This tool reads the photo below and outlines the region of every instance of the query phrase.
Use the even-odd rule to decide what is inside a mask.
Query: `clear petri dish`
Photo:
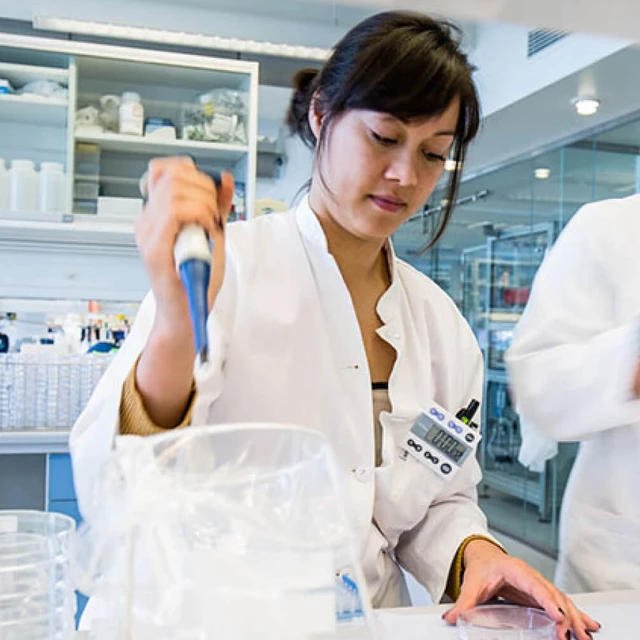
[[[556,623],[543,611],[539,609],[503,604],[495,604],[476,607],[459,615],[457,623],[458,635],[463,640],[553,640],[555,636],[555,629]]]

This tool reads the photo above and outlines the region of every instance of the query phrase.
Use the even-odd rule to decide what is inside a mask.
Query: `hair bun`
[[[316,140],[310,128],[308,121],[308,112],[316,85],[320,70],[312,68],[304,68],[297,71],[293,78],[293,86],[294,90],[286,117],[286,123],[292,135],[299,136],[311,149],[315,146]]]
[[[296,72],[293,78],[293,87],[296,93],[307,94],[311,88],[312,84],[319,74],[319,70],[314,68],[303,68]]]

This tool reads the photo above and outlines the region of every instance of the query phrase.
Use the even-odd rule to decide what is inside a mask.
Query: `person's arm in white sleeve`
[[[638,364],[638,342],[640,326],[636,320],[622,324],[615,321],[616,293],[624,284],[613,280],[610,266],[615,244],[607,234],[625,232],[608,228],[616,219],[604,220],[605,207],[617,204],[587,205],[573,217],[543,262],[535,278],[530,299],[516,331],[506,360],[517,408],[523,417],[548,436],[558,441],[579,441],[601,431],[635,423],[640,419],[640,403],[633,395],[634,380]]]
[[[486,518],[477,503],[477,485],[481,478],[481,472],[475,456],[470,456],[453,480],[445,483],[440,493],[432,503],[422,521],[415,527],[402,536],[396,550],[396,556],[402,566],[424,585],[435,603],[441,600],[451,576],[451,597],[456,598],[460,587],[462,563],[461,547],[466,540],[476,536],[494,541],[488,532]],[[460,396],[455,400],[456,406],[446,407],[453,411],[467,405],[472,398],[482,399],[483,375],[483,362],[480,350],[470,330],[465,327],[464,337],[467,347],[461,349],[460,370],[455,371],[462,381]],[[475,417],[475,421],[479,422],[481,407]],[[452,570],[459,575],[451,575]]]

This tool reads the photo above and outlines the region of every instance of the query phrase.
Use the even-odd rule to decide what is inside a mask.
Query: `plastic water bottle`
[[[120,133],[123,134],[142,136],[144,127],[144,109],[141,103],[140,95],[135,92],[123,92],[119,111],[120,123]]]
[[[39,188],[40,211],[44,213],[56,213],[64,211],[64,176],[62,164],[54,162],[42,162],[40,167],[39,184]]]
[[[12,161],[11,168],[9,172],[9,181],[10,185],[9,194],[9,208],[13,211],[36,211],[38,203],[38,181],[33,162],[29,160],[18,159]]]
[[[0,158],[0,211],[8,210],[9,206],[9,176],[6,167],[4,158]]]

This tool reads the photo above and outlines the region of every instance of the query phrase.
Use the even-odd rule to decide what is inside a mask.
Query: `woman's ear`
[[[308,117],[310,128],[316,139],[319,140],[323,117],[318,108],[317,93],[314,93],[309,106]]]

